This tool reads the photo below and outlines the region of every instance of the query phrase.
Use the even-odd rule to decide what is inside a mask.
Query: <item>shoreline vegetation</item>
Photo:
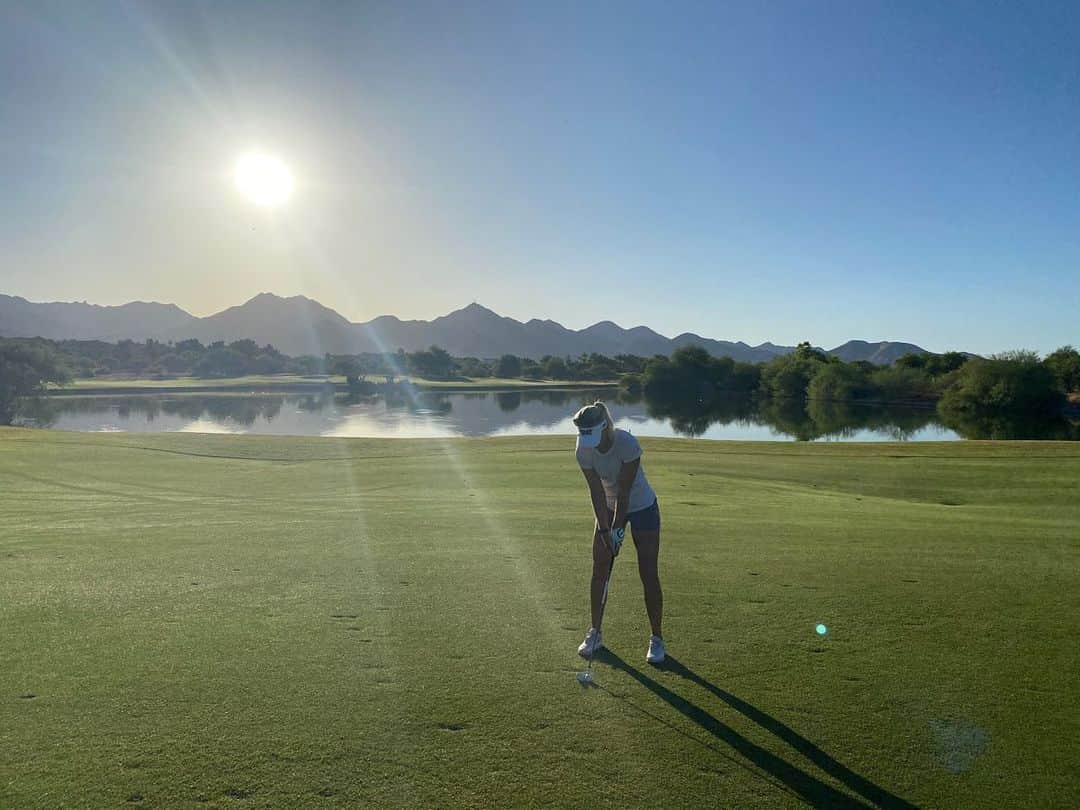
[[[933,407],[948,425],[1001,423],[992,433],[1016,438],[1028,434],[1076,436],[1080,414],[1080,352],[1067,345],[1043,357],[1031,351],[1013,351],[985,358],[959,352],[908,354],[885,366],[863,361],[847,362],[803,342],[795,350],[764,363],[751,364],[711,355],[701,347],[685,346],[666,356],[584,354],[576,358],[546,356],[537,360],[505,354],[497,358],[454,357],[436,345],[420,351],[364,355],[290,357],[250,339],[204,345],[194,339],[168,345],[150,340],[144,343],[0,338],[0,424],[10,424],[27,403],[43,396],[265,392],[341,392],[355,397],[398,396],[412,392],[457,392],[609,389],[643,397],[654,407],[693,423],[712,410],[731,411],[725,399],[741,396],[787,408],[784,403],[799,402],[806,409],[834,404]]]
[[[793,352],[764,364],[747,364],[712,356],[698,347],[682,347],[669,358],[652,358],[642,373],[622,376],[624,388],[639,391],[655,402],[673,410],[703,409],[732,396],[752,396],[778,402],[803,402],[807,407],[834,404],[867,404],[935,407],[943,420],[957,422],[995,420],[1040,423],[1080,418],[1080,353],[1068,345],[1043,358],[1029,351],[1013,351],[985,358],[951,352],[940,355],[905,355],[889,366],[860,361],[846,362],[817,350],[805,341]]]

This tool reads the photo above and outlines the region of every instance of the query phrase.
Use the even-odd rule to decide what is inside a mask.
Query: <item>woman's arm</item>
[[[625,528],[628,521],[629,509],[628,511],[630,492],[640,465],[640,457],[623,463],[621,466],[617,483],[617,498],[615,514],[612,524],[612,528]]]
[[[601,479],[595,470],[583,469],[582,471],[588,483],[592,503],[598,527],[603,533],[610,529],[608,522],[608,510],[606,496]]]

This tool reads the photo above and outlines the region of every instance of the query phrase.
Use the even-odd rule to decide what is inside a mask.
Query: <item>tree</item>
[[[670,359],[660,354],[646,362],[642,378],[642,383],[645,393],[652,398],[669,402],[682,402],[709,403],[734,393],[749,393],[758,388],[760,381],[760,369],[756,366],[735,362],[729,357],[715,357],[699,346],[685,346],[675,350]]]
[[[932,386],[930,378],[923,369],[899,366],[881,367],[873,372],[870,379],[877,392],[878,396],[883,400],[893,402],[901,400],[919,399],[929,397],[932,393]]]
[[[1052,371],[1059,381],[1064,391],[1069,392],[1080,392],[1080,353],[1069,344],[1058,349],[1047,356],[1044,363]]]
[[[176,343],[173,348],[176,353],[195,352],[199,354],[204,352],[205,348],[199,340],[195,339],[186,339]]]
[[[258,344],[253,340],[247,338],[235,341],[229,344],[230,349],[243,355],[250,358],[256,356],[259,352]]]
[[[614,357],[618,371],[625,373],[640,373],[644,370],[647,359],[639,356],[626,354],[619,354]]]
[[[242,376],[247,370],[247,358],[242,354],[232,349],[216,344],[197,363],[194,370],[195,376],[225,378]]]
[[[764,395],[770,396],[802,398],[806,396],[810,380],[814,377],[820,365],[830,362],[826,356],[812,347],[809,342],[801,342],[793,353],[775,358],[764,366],[761,371],[761,390]]]
[[[446,379],[451,376],[455,368],[455,362],[448,352],[438,346],[432,345],[429,349],[412,353],[407,356],[408,369],[418,376],[430,379]]]
[[[529,379],[538,379],[542,378],[544,373],[541,365],[530,358],[522,358],[521,365],[521,377]]]
[[[163,355],[158,362],[160,367],[165,373],[175,375],[189,371],[191,367],[189,359],[174,352]]]
[[[460,373],[466,377],[491,377],[491,369],[488,364],[476,357],[457,358],[456,364]]]
[[[363,365],[358,358],[350,356],[334,358],[329,365],[330,373],[345,376],[347,385],[351,389],[357,389],[364,378],[365,374],[365,370]]]
[[[968,355],[961,352],[950,351],[939,355],[928,355],[926,359],[925,368],[928,373],[936,377],[948,374],[961,368],[969,359]]]
[[[271,351],[263,351],[253,358],[250,362],[251,372],[259,374],[276,374],[281,373],[285,370],[287,358],[274,350],[268,346]]]
[[[807,341],[803,341],[798,344],[794,353],[795,357],[800,360],[816,360],[824,362],[829,362],[831,358],[824,353],[816,349]]]
[[[388,385],[393,383],[397,377],[402,376],[404,372],[403,361],[408,362],[403,353],[383,353],[370,360],[367,366],[369,374],[383,377]]]
[[[970,361],[959,370],[955,385],[947,389],[939,404],[939,408],[946,416],[975,418],[1006,417],[1017,419],[1051,418],[1059,415],[1065,399],[1059,380],[1050,366],[1041,362],[1034,352],[1018,351]]]
[[[620,385],[620,389],[631,395],[637,395],[641,393],[643,386],[643,378],[641,373],[629,372],[621,375],[619,381]]]
[[[505,354],[500,357],[496,370],[497,377],[508,378],[517,378],[521,376],[522,366],[521,359],[514,355],[510,354]]]
[[[64,384],[70,380],[70,373],[57,352],[47,343],[40,341],[0,340],[0,424],[11,424],[22,400],[35,399],[43,395],[49,383]]]
[[[554,356],[548,356],[542,359],[541,363],[544,375],[549,379],[558,380],[564,380],[568,378],[569,374],[569,370],[566,362],[562,357]]]
[[[925,369],[928,355],[921,353],[909,353],[900,357],[895,361],[894,365],[901,368],[920,369]]]
[[[837,401],[871,397],[875,392],[875,387],[870,381],[870,375],[862,368],[854,364],[848,364],[842,363],[821,363],[808,384],[807,395],[808,400],[825,401]]]

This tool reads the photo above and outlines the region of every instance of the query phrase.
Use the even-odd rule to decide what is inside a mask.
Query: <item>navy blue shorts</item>
[[[661,525],[660,512],[657,499],[653,503],[650,507],[633,512],[628,515],[630,528],[632,533],[640,531],[645,532],[655,532],[660,530]],[[609,524],[613,519],[614,514],[609,508],[608,513]]]

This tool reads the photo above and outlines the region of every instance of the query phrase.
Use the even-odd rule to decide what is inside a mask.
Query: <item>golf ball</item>
[[[827,634],[827,627],[823,624],[818,624],[816,627],[816,631],[818,635],[822,635],[823,636]]]
[[[587,684],[592,682],[592,677],[591,673],[586,671],[578,673],[577,678],[578,682],[583,684]]]

